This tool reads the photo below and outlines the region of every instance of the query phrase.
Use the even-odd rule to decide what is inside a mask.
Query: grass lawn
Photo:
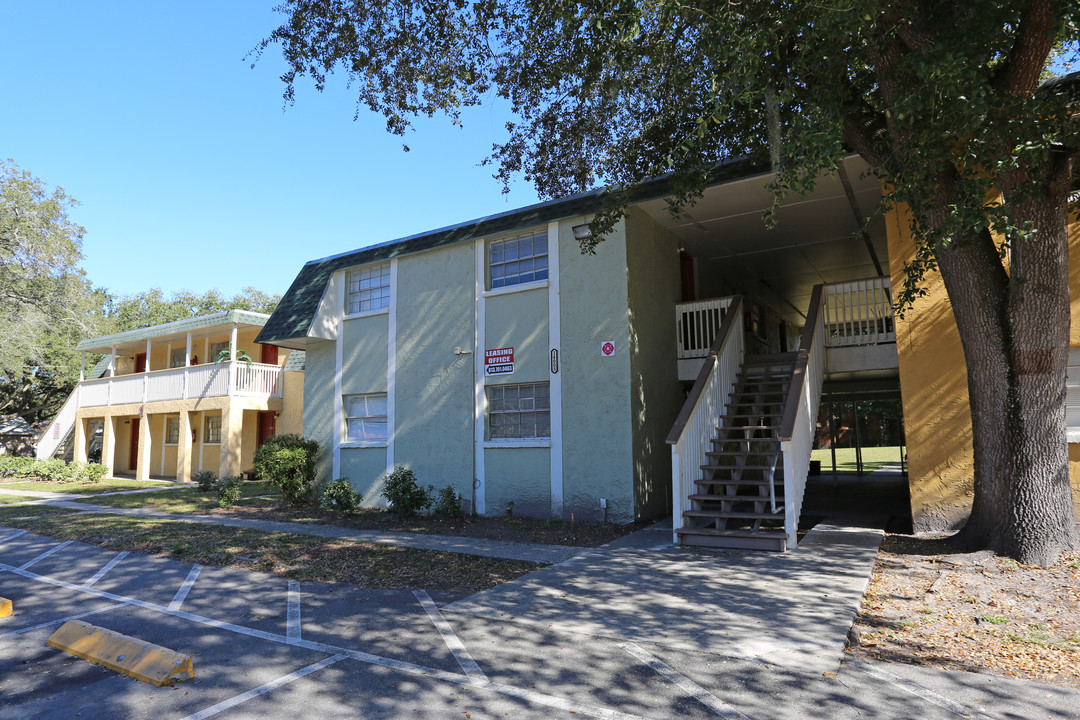
[[[885,447],[868,447],[862,448],[862,455],[864,472],[872,472],[888,465],[900,466],[900,446],[887,446]],[[854,472],[858,471],[855,448],[836,448],[836,471],[841,472]],[[822,472],[832,472],[832,453],[829,448],[812,450],[811,459],[821,461]]]
[[[202,491],[195,485],[155,492],[94,498],[93,504],[124,508],[152,507],[163,512],[170,512],[188,514],[204,514],[218,507],[218,497],[216,491]],[[280,502],[280,496],[275,489],[265,482],[244,482],[241,486],[241,499],[237,506],[259,506]],[[262,495],[273,495],[273,499],[251,499]]]
[[[461,597],[505,582],[541,567],[532,563],[312,537],[237,528],[209,526],[168,520],[103,515],[94,513],[76,514],[55,508],[0,508],[0,525],[19,528],[61,540],[74,540],[117,551],[124,550],[162,556],[202,565],[243,567],[299,580],[346,582],[369,588],[422,588]],[[38,516],[31,519],[15,519],[33,514]]]
[[[24,490],[50,492],[84,494],[94,494],[117,491],[163,487],[163,483],[157,482],[143,482],[127,479],[104,479],[98,483],[76,482],[26,481],[0,483],[0,489],[15,490]]]

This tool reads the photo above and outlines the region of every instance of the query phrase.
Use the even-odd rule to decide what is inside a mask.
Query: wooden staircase
[[[787,534],[784,527],[783,484],[783,459],[778,433],[782,414],[792,376],[795,353],[746,356],[708,452],[704,453],[709,462],[701,467],[702,478],[695,480],[696,492],[689,496],[693,508],[683,512],[684,526],[677,530],[680,544],[709,547],[782,551],[787,550]]]

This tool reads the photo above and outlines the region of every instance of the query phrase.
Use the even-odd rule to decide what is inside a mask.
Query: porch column
[[[229,362],[235,362],[236,358],[238,335],[238,323],[233,323],[231,328],[230,341],[230,353]]]
[[[85,381],[85,353],[80,353],[80,367],[79,382]]]
[[[144,372],[149,373],[151,369],[151,340],[147,338],[145,349],[146,359],[144,368]]]
[[[193,447],[191,434],[192,426],[191,413],[183,410],[180,412],[179,435],[177,445],[177,480],[185,482],[191,480],[192,468],[192,451]]]
[[[116,431],[115,424],[116,420],[115,416],[110,415],[105,417],[103,422],[102,453],[101,464],[108,468],[107,477],[115,477],[115,443]]]
[[[150,479],[150,473],[151,453],[153,442],[150,430],[150,423],[149,414],[143,412],[138,419],[139,444],[137,453],[136,480],[141,481],[146,481]]]
[[[116,372],[116,350],[115,346],[111,347],[110,361],[108,367],[108,375],[111,377],[115,376]]]
[[[86,427],[88,419],[76,417],[75,428],[73,454],[73,461],[83,463],[87,462],[87,438]]]
[[[243,408],[237,403],[231,401],[222,409],[221,425],[219,477],[240,475],[241,469],[242,437],[243,421]]]
[[[187,367],[191,365],[192,346],[192,340],[191,333],[189,330],[186,335],[186,348],[185,355],[184,366]]]

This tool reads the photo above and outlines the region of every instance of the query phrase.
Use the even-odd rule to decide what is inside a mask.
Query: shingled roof
[[[483,237],[539,225],[558,219],[593,213],[599,209],[607,191],[602,188],[541,203],[443,228],[309,262],[305,264],[256,338],[256,342],[294,348],[302,348],[332,273],[343,269],[473,240]],[[769,164],[749,158],[738,158],[717,166],[710,175],[710,184],[721,184],[767,172]],[[670,194],[670,178],[661,178],[642,185],[632,197],[635,202]]]

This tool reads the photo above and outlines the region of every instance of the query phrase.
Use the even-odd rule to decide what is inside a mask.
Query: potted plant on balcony
[[[229,361],[231,353],[231,346],[227,346],[220,351],[214,363],[218,364]],[[250,364],[254,362],[250,356],[242,349],[237,349],[236,354],[236,360]]]

